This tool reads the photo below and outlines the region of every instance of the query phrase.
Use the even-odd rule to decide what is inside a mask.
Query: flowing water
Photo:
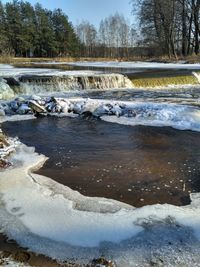
[[[94,119],[45,117],[29,121],[8,122],[3,124],[3,128],[10,136],[18,136],[22,142],[30,146],[36,146],[36,151],[47,155],[49,159],[38,173],[47,176],[88,196],[98,196],[111,198],[125,202],[138,207],[148,204],[161,203],[168,203],[178,205],[185,205],[190,203],[189,194],[200,191],[200,136],[198,132],[186,131],[179,131],[171,128],[161,127],[163,128],[138,126],[132,127],[109,123]]]
[[[64,118],[46,117],[35,120],[4,123],[3,130],[11,136],[18,136],[22,142],[30,146],[35,146],[37,151],[50,158],[38,172],[43,175],[48,176],[63,184],[88,196],[96,196],[112,198],[139,207],[147,204],[166,203],[181,205],[190,204],[189,193],[200,192],[200,136],[198,132],[176,130],[168,127],[128,126],[110,123],[92,118]],[[53,70],[47,69],[44,75],[44,69],[9,69],[17,76],[13,79],[0,80],[3,95],[4,93],[7,99],[9,95],[16,94],[48,93],[57,91],[60,96],[66,96],[65,92],[71,89],[79,89],[78,93],[71,92],[71,96],[79,96],[86,98],[137,101],[147,103],[151,102],[156,104],[163,103],[174,103],[195,107],[195,124],[199,117],[200,93],[198,88],[184,88],[156,91],[129,89],[133,86],[127,77],[120,74],[104,74],[111,71],[108,67],[104,69],[100,68],[74,66],[72,72],[76,69],[81,69],[80,74],[64,76],[57,69],[52,76]],[[191,73],[191,70],[139,70],[135,70],[127,68],[113,68],[111,72],[127,74],[130,78],[136,75],[147,77],[173,75],[177,72],[184,74]],[[84,68],[91,71],[100,70],[105,73],[81,73]],[[102,90],[81,90],[93,88]],[[109,88],[116,88],[117,90],[106,90]],[[118,89],[122,87],[127,88],[124,90]],[[183,116],[188,115],[183,112]]]

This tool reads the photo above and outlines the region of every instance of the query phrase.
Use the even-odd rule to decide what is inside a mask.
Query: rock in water
[[[37,103],[36,101],[32,100],[29,101],[29,106],[33,112],[34,113],[46,113],[46,109],[42,106]]]
[[[23,115],[28,113],[32,110],[30,108],[27,104],[23,104],[18,108],[17,112],[18,114]]]

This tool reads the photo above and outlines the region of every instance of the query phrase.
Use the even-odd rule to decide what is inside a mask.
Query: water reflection
[[[136,126],[138,127],[131,127],[108,123],[94,119],[86,120],[79,118],[52,118],[48,117],[31,121],[12,122],[8,122],[3,125],[4,130],[11,136],[18,135],[22,142],[30,146],[35,146],[37,151],[46,155],[50,158],[38,173],[51,177],[57,181],[79,191],[85,195],[113,198],[139,207],[147,204],[162,203],[167,203],[179,205],[189,204],[189,193],[200,191],[200,136],[198,132],[184,131],[179,131],[169,128],[159,128]]]

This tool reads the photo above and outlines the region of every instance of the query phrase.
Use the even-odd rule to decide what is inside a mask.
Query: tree
[[[9,41],[8,37],[7,36],[7,32],[6,27],[7,29],[6,20],[6,16],[5,12],[4,7],[1,1],[0,2],[0,54],[10,54],[12,51]]]
[[[36,41],[36,53],[38,56],[45,57],[49,56],[51,57],[55,55],[57,51],[56,48],[56,43],[55,34],[53,28],[52,22],[51,20],[52,12],[48,10],[43,8],[40,4],[36,4],[35,8],[36,22]]]
[[[55,35],[57,52],[59,55],[60,56],[65,56],[77,51],[78,46],[75,44],[78,44],[78,39],[74,31],[73,27],[70,22],[69,24],[68,18],[62,11],[61,9],[57,9],[53,11],[52,15],[52,19],[53,27]]]
[[[81,43],[83,44],[81,48],[82,51],[81,51],[84,56],[90,57],[95,56],[95,51],[97,44],[97,31],[94,25],[91,24],[87,21],[82,21],[76,28],[76,32],[79,38]]]
[[[5,14],[6,20],[6,34],[9,40],[9,42],[11,45],[16,56],[22,56],[23,52],[22,54],[22,24],[20,10],[20,5],[18,1],[16,0],[14,0],[12,3],[8,2],[5,6],[5,10],[6,16]]]
[[[61,9],[57,9],[53,11],[43,8],[39,3],[33,6],[28,2],[13,0],[12,2],[8,2],[4,6],[0,0],[0,54],[6,53],[10,54],[12,53],[16,56],[22,56],[27,57],[32,56],[47,57],[71,55],[78,55],[80,42],[76,34],[72,24],[68,21],[68,17],[63,13]]]
[[[129,48],[133,45],[133,35],[135,32],[133,28],[131,27],[129,22],[125,19],[123,15],[116,13],[115,15],[111,15],[103,20],[101,21],[99,29],[99,42],[104,49],[104,53],[109,57],[127,57]]]
[[[134,11],[136,14],[136,10],[140,20],[141,33],[145,42],[147,43],[149,47],[160,48],[160,54],[168,54],[169,57],[173,56],[177,58],[177,53],[181,55],[186,56],[194,51],[198,55],[200,47],[199,45],[200,29],[199,23],[200,15],[200,0],[164,0],[166,1],[158,0],[140,0],[139,4],[140,3]],[[136,7],[136,1],[132,0],[133,7]]]
[[[36,17],[34,8],[29,2],[25,2],[21,1],[20,3],[21,21],[22,28],[21,29],[21,38],[22,54],[27,57],[33,55],[37,44],[36,33]]]

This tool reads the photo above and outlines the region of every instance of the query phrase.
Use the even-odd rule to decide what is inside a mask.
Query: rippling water
[[[169,128],[160,128],[136,126],[132,127],[109,123],[93,119],[45,117],[30,121],[8,122],[3,125],[3,129],[11,136],[19,136],[21,141],[30,146],[36,146],[36,151],[47,155],[49,159],[40,171],[39,169],[39,174],[46,175],[63,184],[88,196],[98,196],[111,198],[131,204],[138,207],[148,204],[161,203],[167,203],[179,205],[184,205],[190,203],[189,196],[190,193],[200,191],[200,137],[199,133],[190,131],[180,131]]]

